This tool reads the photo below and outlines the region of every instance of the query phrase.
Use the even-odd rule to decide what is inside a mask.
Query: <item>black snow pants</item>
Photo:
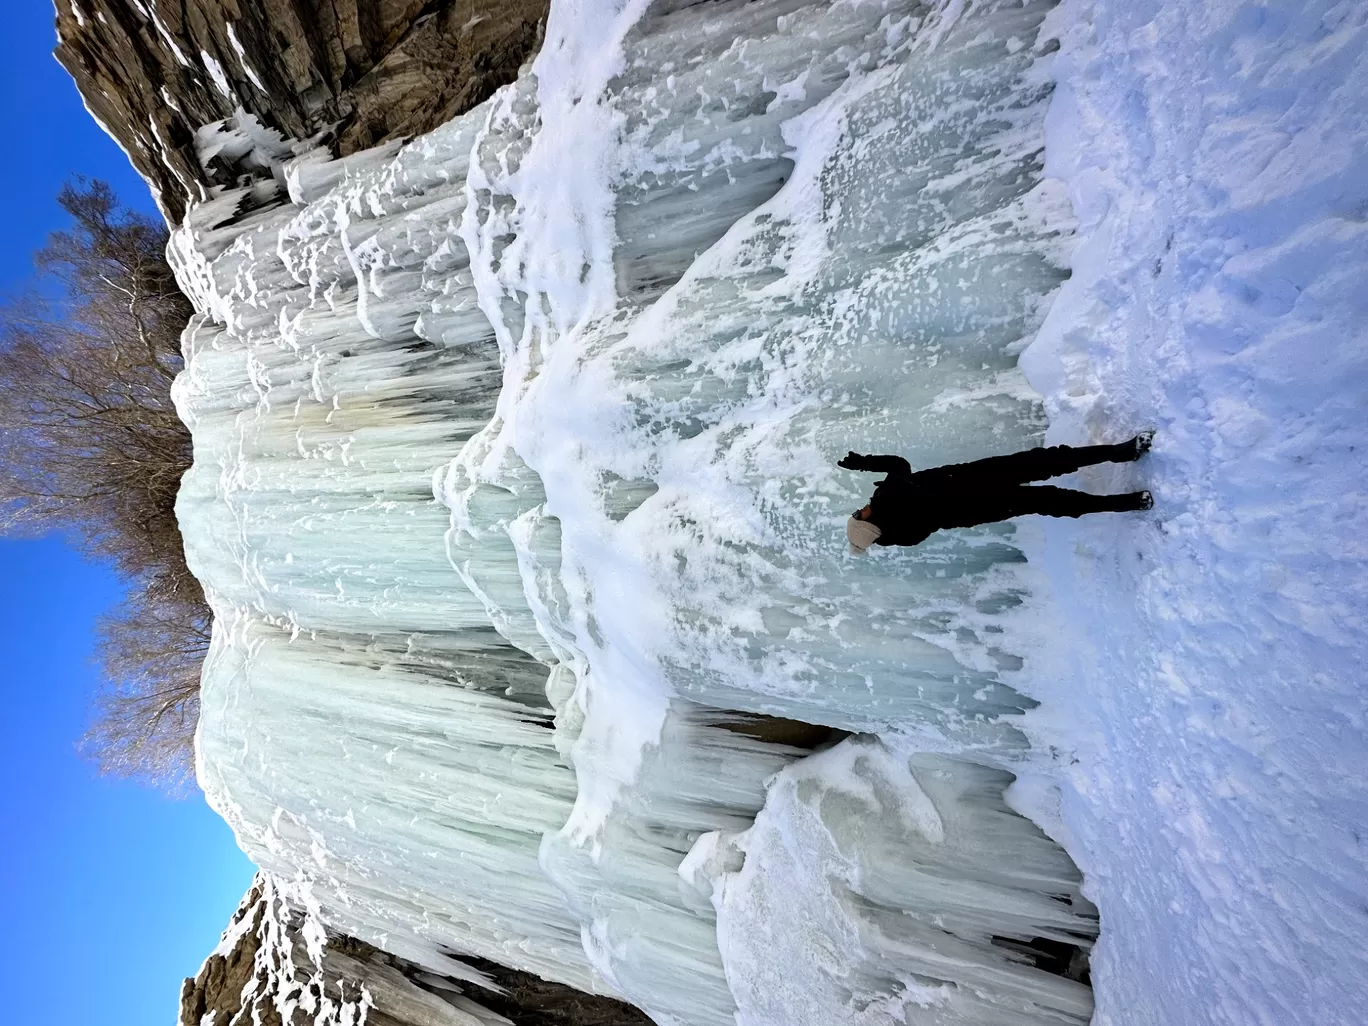
[[[1050,485],[1035,485],[1030,483],[1072,473],[1084,467],[1105,462],[1125,462],[1135,459],[1137,454],[1134,441],[1114,445],[1040,447],[1022,452],[939,468],[924,473],[933,488],[939,485],[958,497],[965,508],[963,516],[954,518],[981,523],[1030,514],[1058,517],[1078,517],[1089,513],[1134,511],[1144,508],[1143,492],[1135,492],[1112,495],[1097,495]],[[955,526],[972,526],[969,522]]]

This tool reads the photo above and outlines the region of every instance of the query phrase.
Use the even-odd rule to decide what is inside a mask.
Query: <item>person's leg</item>
[[[1140,511],[1150,509],[1154,503],[1148,490],[1110,495],[1098,495],[1046,485],[1033,485],[1016,488],[1010,502],[1011,516],[1031,514],[1074,518],[1091,513]]]
[[[1027,451],[982,460],[949,468],[956,477],[975,478],[1001,485],[1019,484],[1042,480],[1075,472],[1083,467],[1106,462],[1128,462],[1140,458],[1149,448],[1148,435],[1140,435],[1126,442],[1112,445],[1038,447]]]

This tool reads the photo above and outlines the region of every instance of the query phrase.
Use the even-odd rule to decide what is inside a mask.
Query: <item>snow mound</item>
[[[1094,963],[1098,1026],[1349,1024],[1362,1022],[1368,967],[1368,742],[1364,667],[1368,665],[1368,501],[1363,482],[1368,440],[1368,130],[1368,7],[1320,0],[1302,5],[1067,3],[1057,14],[1063,42],[1047,133],[1047,172],[1065,180],[1081,227],[1072,273],[1022,365],[1046,399],[1052,442],[1084,440],[1115,421],[1156,425],[1156,445],[1135,478],[1158,497],[1148,523],[1104,520],[1045,524],[1028,557],[1048,567],[1071,623],[1071,674],[1031,692],[1047,700],[1035,716],[1039,737],[1076,736],[1076,759],[1065,774],[1060,830],[1103,914]]]

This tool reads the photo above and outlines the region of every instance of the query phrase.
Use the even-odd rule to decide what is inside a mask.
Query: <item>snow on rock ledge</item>
[[[195,977],[184,980],[178,1026],[512,1026],[648,1026],[649,1020],[632,1007],[613,1000],[588,995],[489,963],[466,967],[460,976],[439,976],[354,938],[326,932],[290,893],[266,874],[258,874],[220,940]]]
[[[428,131],[475,105],[512,78],[534,49],[548,0],[436,0],[289,0],[268,4],[237,4],[229,0],[60,0],[56,5],[59,62],[72,74],[90,112],[123,149],[148,183],[170,222],[181,220],[187,201],[205,198],[205,186],[234,184],[253,169],[224,161],[206,168],[198,160],[196,133],[203,127],[247,114],[291,140],[307,140],[325,131],[339,156]]]

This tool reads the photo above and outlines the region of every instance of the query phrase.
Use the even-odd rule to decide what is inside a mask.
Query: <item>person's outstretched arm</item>
[[[911,477],[911,466],[905,458],[895,455],[863,455],[851,451],[836,464],[842,468],[857,471],[886,474],[895,477]]]

